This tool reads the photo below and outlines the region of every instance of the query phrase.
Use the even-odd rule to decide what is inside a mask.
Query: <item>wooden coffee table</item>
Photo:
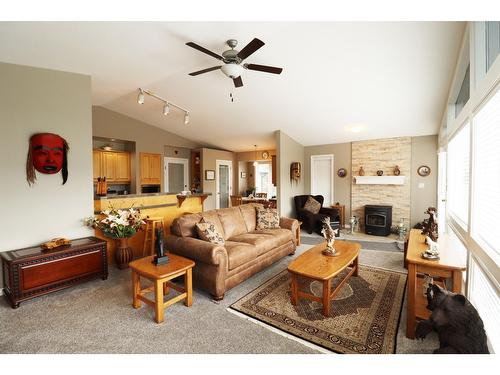
[[[185,305],[189,307],[192,305],[192,269],[196,263],[191,260],[168,252],[169,262],[166,264],[156,266],[152,261],[154,256],[145,257],[134,261],[129,264],[132,274],[133,300],[132,306],[137,309],[141,307],[141,301],[155,308],[155,322],[162,323],[164,319],[164,309],[172,304],[185,298]],[[181,294],[171,299],[164,302],[164,295],[169,294],[169,288],[179,291]],[[141,290],[140,277],[145,278],[153,282],[153,286]],[[169,281],[177,277],[184,275],[185,286],[184,288]],[[152,292],[154,290],[155,301],[145,298],[145,294]]]
[[[358,276],[358,257],[361,244],[338,240],[334,242],[334,247],[340,255],[333,257],[323,255],[322,252],[326,247],[326,241],[316,246],[305,252],[292,261],[288,267],[290,273],[292,278],[291,287],[291,304],[296,305],[300,297],[310,299],[323,304],[323,315],[328,317],[330,313],[330,302],[340,290],[341,288],[351,275]],[[323,286],[323,294],[322,298],[313,295],[299,290],[298,290],[297,276],[301,276],[322,282]],[[331,292],[331,280],[348,266],[353,267],[335,289]]]

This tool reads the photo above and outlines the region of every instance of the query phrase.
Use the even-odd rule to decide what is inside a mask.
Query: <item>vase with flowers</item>
[[[84,219],[85,225],[95,228],[100,229],[104,235],[117,241],[117,247],[115,253],[115,258],[118,268],[123,269],[128,267],[128,263],[133,259],[133,253],[128,244],[128,239],[134,235],[138,231],[142,229],[142,225],[146,223],[141,219],[140,210],[132,208],[126,209],[116,209],[112,208],[108,210],[102,211],[100,216],[95,216]]]

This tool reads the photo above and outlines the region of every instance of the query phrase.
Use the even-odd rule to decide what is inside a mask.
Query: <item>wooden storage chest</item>
[[[78,284],[96,277],[100,277],[107,280],[108,272],[106,242],[96,237],[87,237],[73,240],[70,245],[63,246],[50,250],[44,250],[39,246],[5,252],[1,253],[3,276],[3,291],[13,308],[19,307],[20,302]]]

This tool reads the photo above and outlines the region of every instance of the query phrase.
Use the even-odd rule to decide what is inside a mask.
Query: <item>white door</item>
[[[165,182],[164,184],[165,188],[165,192],[179,193],[185,190],[190,190],[189,185],[188,167],[189,161],[188,159],[176,158],[165,157],[164,159],[165,171],[164,176]]]
[[[230,206],[230,195],[232,191],[232,161],[222,160],[216,160],[216,208],[226,208]]]
[[[311,156],[311,195],[322,195],[324,199],[323,207],[327,207],[334,202],[333,174],[334,168],[334,156],[331,154],[327,155],[315,155]]]

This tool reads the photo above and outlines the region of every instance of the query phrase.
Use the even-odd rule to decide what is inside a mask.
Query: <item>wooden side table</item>
[[[416,319],[428,319],[430,312],[427,308],[427,300],[423,293],[423,288],[424,278],[418,275],[429,275],[435,278],[452,278],[452,291],[455,293],[460,293],[462,284],[462,273],[466,268],[464,260],[460,259],[452,247],[449,237],[445,234],[440,235],[438,240],[440,260],[426,260],[421,257],[421,253],[427,249],[425,242],[425,236],[421,234],[421,229],[411,229],[406,254],[406,261],[408,268],[408,285],[407,320],[406,336],[411,339],[415,338]],[[445,286],[443,282],[434,282],[442,287]]]
[[[342,228],[342,230],[345,226],[345,205],[331,205],[331,208],[334,208],[339,210],[340,222],[340,228]]]
[[[133,261],[129,265],[132,272],[132,279],[133,307],[137,309],[141,307],[141,301],[155,308],[155,321],[161,324],[164,320],[164,309],[172,304],[184,299],[185,305],[189,307],[192,305],[192,269],[195,264],[192,260],[173,254],[168,253],[169,261],[167,264],[157,266],[152,263],[154,256],[149,256]],[[164,302],[164,295],[169,294],[169,288],[179,291],[181,294]],[[141,290],[140,277],[145,278],[153,282],[153,286]],[[184,274],[185,286],[183,287],[179,286],[169,281]],[[150,300],[144,295],[153,291],[156,300]]]

